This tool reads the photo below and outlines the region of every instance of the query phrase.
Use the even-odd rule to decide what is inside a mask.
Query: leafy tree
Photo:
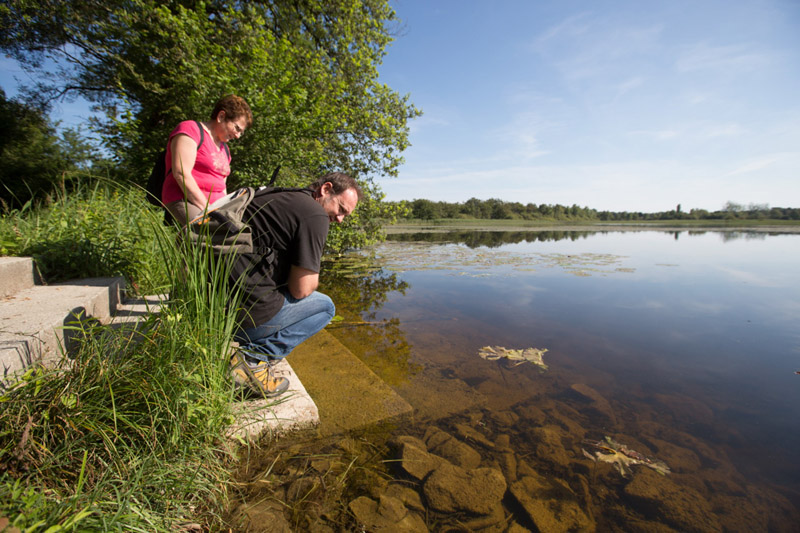
[[[50,123],[45,113],[40,109],[6,98],[5,92],[0,89],[0,113],[5,119],[4,127],[0,129],[0,159],[3,163],[0,167],[0,198],[6,207],[19,207],[35,195],[49,193],[53,185],[69,166],[69,161],[59,144],[55,129]]]
[[[168,134],[180,120],[208,117],[214,102],[225,93],[236,93],[248,100],[256,122],[240,141],[232,144],[235,174],[231,186],[262,183],[277,165],[283,166],[279,183],[286,185],[306,184],[322,172],[333,169],[347,171],[365,183],[367,190],[380,194],[369,182],[374,174],[396,175],[402,152],[408,145],[408,120],[420,114],[410,101],[379,82],[377,68],[392,37],[395,14],[386,0],[259,0],[248,2],[215,0],[4,0],[0,8],[0,48],[43,79],[27,92],[44,102],[80,96],[90,101],[103,116],[92,124],[118,163],[121,172],[143,183],[155,153],[163,148]],[[41,68],[47,58],[56,61],[61,69],[48,78]]]

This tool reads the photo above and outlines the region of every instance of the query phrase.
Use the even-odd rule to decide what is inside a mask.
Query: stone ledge
[[[124,283],[123,278],[94,278],[43,286],[33,286],[0,299],[0,379],[4,379],[37,361],[48,364],[59,358],[63,349],[69,352],[72,332],[66,326],[78,320],[97,320],[107,323],[119,305],[121,289]]]
[[[288,362],[284,360],[275,366],[276,376],[285,377],[290,381],[289,390],[276,399],[263,399],[239,402],[233,405],[233,411],[236,421],[229,429],[226,436],[229,438],[240,439],[253,442],[266,437],[276,437],[290,432],[315,428],[319,423],[319,413],[316,405]]]
[[[32,288],[35,284],[34,266],[32,258],[28,257],[0,257],[0,298],[4,298],[26,289]]]
[[[382,422],[411,414],[413,407],[381,379],[362,361],[329,332],[323,330],[296,348],[288,358],[305,384],[318,406],[320,419],[319,433],[323,435],[336,434]]]

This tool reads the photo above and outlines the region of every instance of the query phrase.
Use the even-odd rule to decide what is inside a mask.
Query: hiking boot
[[[237,351],[232,357],[231,362],[231,376],[236,386],[259,396],[266,398],[273,398],[278,396],[288,390],[289,382],[287,378],[274,376],[271,363],[265,362],[251,363],[247,361],[242,353]]]

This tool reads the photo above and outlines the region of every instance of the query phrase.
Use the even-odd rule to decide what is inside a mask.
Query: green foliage
[[[248,100],[256,121],[241,140],[232,144],[234,175],[229,186],[262,184],[278,164],[283,168],[279,185],[306,185],[323,172],[334,169],[348,172],[368,184],[373,174],[395,175],[408,141],[408,120],[420,114],[408,100],[378,81],[378,67],[390,42],[395,15],[387,0],[262,0],[251,2],[204,1],[166,2],[159,0],[8,0],[2,5],[0,48],[35,71],[47,57],[65,67],[59,76],[31,89],[30,93],[46,101],[71,93],[85,97],[106,115],[95,126],[118,161],[121,174],[143,182],[149,171],[153,155],[163,148],[168,134],[180,120],[207,117],[215,100],[232,91]],[[359,226],[358,231],[373,231],[369,226]]]
[[[678,205],[675,210],[654,213],[598,211],[587,207],[580,207],[575,204],[569,207],[558,204],[522,204],[518,202],[504,202],[498,199],[481,200],[472,198],[463,203],[434,202],[426,199],[416,199],[408,203],[409,210],[403,218],[421,220],[466,219],[489,220],[564,221],[639,221],[662,220],[800,220],[800,208],[771,208],[765,204],[751,204],[747,207],[733,202],[727,202],[721,211],[710,212],[706,210],[694,209],[687,213]],[[399,208],[405,204],[401,203],[392,205]]]
[[[177,272],[169,303],[163,303],[159,317],[152,316],[136,330],[114,329],[78,319],[68,327],[75,348],[59,367],[47,370],[35,366],[0,394],[0,517],[6,516],[14,526],[31,531],[90,530],[172,531],[178,523],[207,514],[206,522],[214,523],[213,509],[222,509],[228,472],[224,432],[231,423],[232,386],[227,378],[229,349],[235,317],[225,309],[239,304],[226,286],[227,263],[212,261],[203,247],[190,247],[182,240],[177,247],[174,233],[154,220],[151,230],[158,245],[154,255],[172,272]]]
[[[52,282],[78,278],[123,275],[134,289],[144,290],[147,295],[162,292],[169,278],[163,261],[159,261],[157,251],[160,245],[152,228],[158,225],[160,213],[144,203],[141,189],[116,185],[106,180],[77,182],[72,191],[59,193],[49,205],[35,210],[30,203],[20,209],[7,212],[0,220],[0,252],[4,255],[24,255],[33,257],[45,281]]]
[[[5,119],[4,127],[0,131],[0,159],[3,163],[0,167],[0,199],[4,205],[18,207],[34,196],[49,193],[64,171],[69,169],[69,162],[60,147],[55,130],[51,125],[42,111],[31,106],[27,106],[13,100],[6,99],[4,91],[0,90],[0,113]]]
[[[384,195],[376,190],[365,190],[364,199],[360,201],[357,210],[349,216],[340,224],[332,224],[326,243],[326,252],[331,253],[340,253],[346,250],[360,248],[378,242],[384,238],[383,225],[393,223],[406,214],[406,208],[401,204],[393,204],[382,201]]]
[[[0,203],[6,209],[21,208],[28,200],[43,199],[54,192],[54,187],[63,190],[68,189],[79,176],[93,170],[99,169],[103,160],[92,143],[86,139],[80,129],[65,129],[59,137],[54,126],[50,122],[42,108],[7,99],[0,88],[0,112],[6,119],[6,123],[0,134],[0,154],[3,164],[0,168]]]

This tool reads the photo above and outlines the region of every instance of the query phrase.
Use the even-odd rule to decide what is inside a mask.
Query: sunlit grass
[[[160,213],[146,207],[141,190],[95,186],[58,199],[43,209],[28,208],[4,215],[0,228],[6,252],[33,253],[49,280],[60,279],[59,255],[82,276],[96,263],[90,275],[123,274],[144,292],[170,292],[158,315],[151,316],[136,328],[113,328],[86,322],[70,325],[78,348],[56,368],[32,368],[20,379],[0,395],[0,516],[22,531],[84,530],[174,531],[180,523],[202,520],[206,526],[220,525],[217,514],[225,505],[232,452],[222,435],[232,422],[231,407],[234,394],[228,378],[228,356],[233,330],[238,295],[226,285],[228,263],[216,260],[205,250],[177,237],[176,229],[162,225]]]

